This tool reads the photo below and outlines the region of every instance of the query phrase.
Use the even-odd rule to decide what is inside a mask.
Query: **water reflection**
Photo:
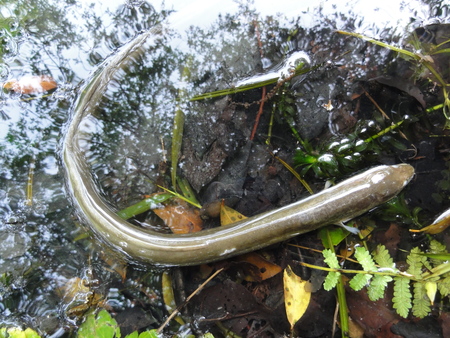
[[[335,64],[356,64],[370,54],[342,54],[346,49],[361,50],[365,42],[338,38],[333,33],[334,29],[356,30],[360,33],[401,43],[406,31],[420,26],[422,21],[437,17],[447,21],[449,13],[444,1],[427,1],[410,3],[396,14],[391,5],[375,11],[382,19],[362,18],[357,5],[351,13],[327,2],[315,9],[296,3],[285,9],[280,5],[266,17],[264,8],[250,2],[231,3],[214,7],[225,10],[219,18],[208,11],[207,24],[197,21],[198,12],[170,12],[178,6],[167,4],[157,11],[146,1],[130,2],[107,11],[100,1],[90,5],[69,1],[42,1],[16,0],[3,2],[1,9],[0,43],[1,51],[0,81],[4,81],[29,75],[49,75],[59,84],[56,91],[45,97],[3,91],[0,95],[0,229],[1,321],[39,328],[44,332],[63,334],[57,330],[66,325],[65,307],[54,291],[72,277],[91,279],[83,271],[92,263],[103,285],[99,292],[111,298],[112,306],[121,309],[126,302],[115,294],[121,278],[113,272],[104,272],[102,259],[90,260],[93,244],[85,239],[73,240],[83,233],[74,220],[72,208],[66,197],[58,152],[60,139],[80,83],[109,55],[139,32],[149,29],[162,22],[164,28],[157,42],[147,46],[150,51],[134,61],[112,81],[97,113],[85,128],[86,141],[93,170],[107,195],[120,208],[139,196],[153,191],[160,163],[169,147],[173,113],[176,109],[181,89],[188,96],[208,91],[226,88],[266,70],[283,61],[285,57],[297,51],[314,51],[313,65],[332,59]],[[344,75],[334,68],[314,75],[321,86],[299,81],[295,90],[309,94],[297,100],[297,106],[310,112],[318,112],[330,98],[346,94],[344,86],[334,85]],[[32,206],[27,205],[26,186],[31,163],[34,163]],[[186,105],[196,124],[202,112],[211,108],[201,103]],[[202,158],[212,141],[196,136],[198,142],[196,152]],[[376,53],[376,63],[383,64],[391,55],[380,49],[371,49]],[[255,39],[256,29],[261,32],[265,50],[263,58]],[[249,135],[238,125],[232,130],[243,139],[237,145],[242,145]],[[310,114],[304,133],[311,132],[310,121],[318,122],[318,114]],[[183,83],[181,74],[186,66],[190,71],[190,81]],[[356,78],[368,76],[360,67],[351,70]],[[237,143],[231,143],[224,146],[231,156]],[[327,113],[321,117],[326,124],[329,117]],[[331,52],[328,47],[332,44],[338,49]],[[216,121],[210,120],[201,129]],[[248,101],[258,98],[244,98]]]

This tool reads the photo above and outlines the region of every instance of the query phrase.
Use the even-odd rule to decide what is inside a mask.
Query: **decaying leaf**
[[[43,75],[39,76],[25,76],[18,80],[14,79],[10,80],[3,84],[3,88],[21,94],[37,94],[45,92],[56,88],[57,84],[55,80],[49,76]]]
[[[170,203],[165,204],[164,207],[160,208],[153,209],[156,215],[161,218],[164,222],[172,231],[172,232],[177,234],[198,232],[202,230],[202,225],[203,223],[198,209],[191,208],[186,202],[180,199],[176,198],[170,201]]]
[[[293,329],[295,324],[303,315],[305,313],[310,301],[311,293],[308,289],[308,281],[304,281],[298,276],[294,274],[290,266],[286,266],[288,267],[284,270],[283,283],[284,281],[284,290],[285,304],[286,312],[288,320],[291,325],[291,332]]]

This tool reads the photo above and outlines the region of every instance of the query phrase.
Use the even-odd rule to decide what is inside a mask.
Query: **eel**
[[[136,226],[119,217],[101,196],[89,168],[84,151],[80,145],[81,134],[78,129],[84,118],[94,114],[98,103],[104,93],[109,82],[117,71],[137,53],[144,52],[143,44],[148,37],[157,35],[150,31],[137,37],[104,62],[84,87],[75,104],[62,141],[62,154],[68,189],[80,215],[98,239],[133,260],[163,266],[186,266],[213,262],[260,249],[329,224],[334,224],[354,218],[387,201],[399,193],[414,175],[414,168],[407,164],[377,166],[307,198],[281,208],[258,215],[229,225],[190,234],[165,234]]]

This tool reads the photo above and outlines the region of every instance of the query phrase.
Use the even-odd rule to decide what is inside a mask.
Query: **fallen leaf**
[[[288,320],[291,325],[291,330],[292,332],[296,323],[304,314],[310,302],[311,296],[311,292],[309,291],[308,282],[303,280],[298,276],[294,274],[289,265],[284,271],[283,281],[284,287],[285,307]]]
[[[177,234],[190,233],[201,231],[203,222],[200,216],[199,210],[191,208],[187,203],[180,199],[174,198],[168,203],[163,206],[165,207],[153,209],[156,215],[162,219],[166,225],[170,228],[172,232]]]
[[[221,226],[227,225],[248,218],[235,210],[225,205],[223,201],[222,200],[220,211],[220,220]]]
[[[10,80],[3,84],[3,88],[21,94],[37,94],[45,92],[54,89],[58,86],[55,80],[49,76],[42,75],[40,76],[25,76],[19,79],[20,80],[14,79]]]
[[[269,261],[262,256],[256,253],[252,252],[238,256],[233,260],[241,262],[246,262],[258,268],[256,272],[254,270],[250,270],[250,272],[243,277],[246,281],[253,282],[265,280],[274,276],[281,272],[283,270],[280,266]]]

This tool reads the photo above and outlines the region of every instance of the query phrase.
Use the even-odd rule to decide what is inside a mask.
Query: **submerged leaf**
[[[57,84],[55,80],[49,76],[41,75],[43,76],[25,76],[18,80],[13,79],[3,84],[3,88],[9,90],[13,91],[20,94],[37,94],[45,92],[56,88]]]
[[[171,199],[171,203],[166,204],[161,208],[153,209],[156,215],[162,219],[167,226],[171,229],[173,233],[180,234],[197,232],[202,230],[203,222],[200,216],[199,210],[191,208],[186,202],[177,198]]]
[[[303,316],[304,312],[305,313],[310,301],[311,296],[311,292],[308,290],[307,285],[308,282],[303,280],[298,276],[294,274],[289,265],[284,272],[283,280],[284,286],[285,305],[287,317],[291,325],[291,332],[296,322]]]

